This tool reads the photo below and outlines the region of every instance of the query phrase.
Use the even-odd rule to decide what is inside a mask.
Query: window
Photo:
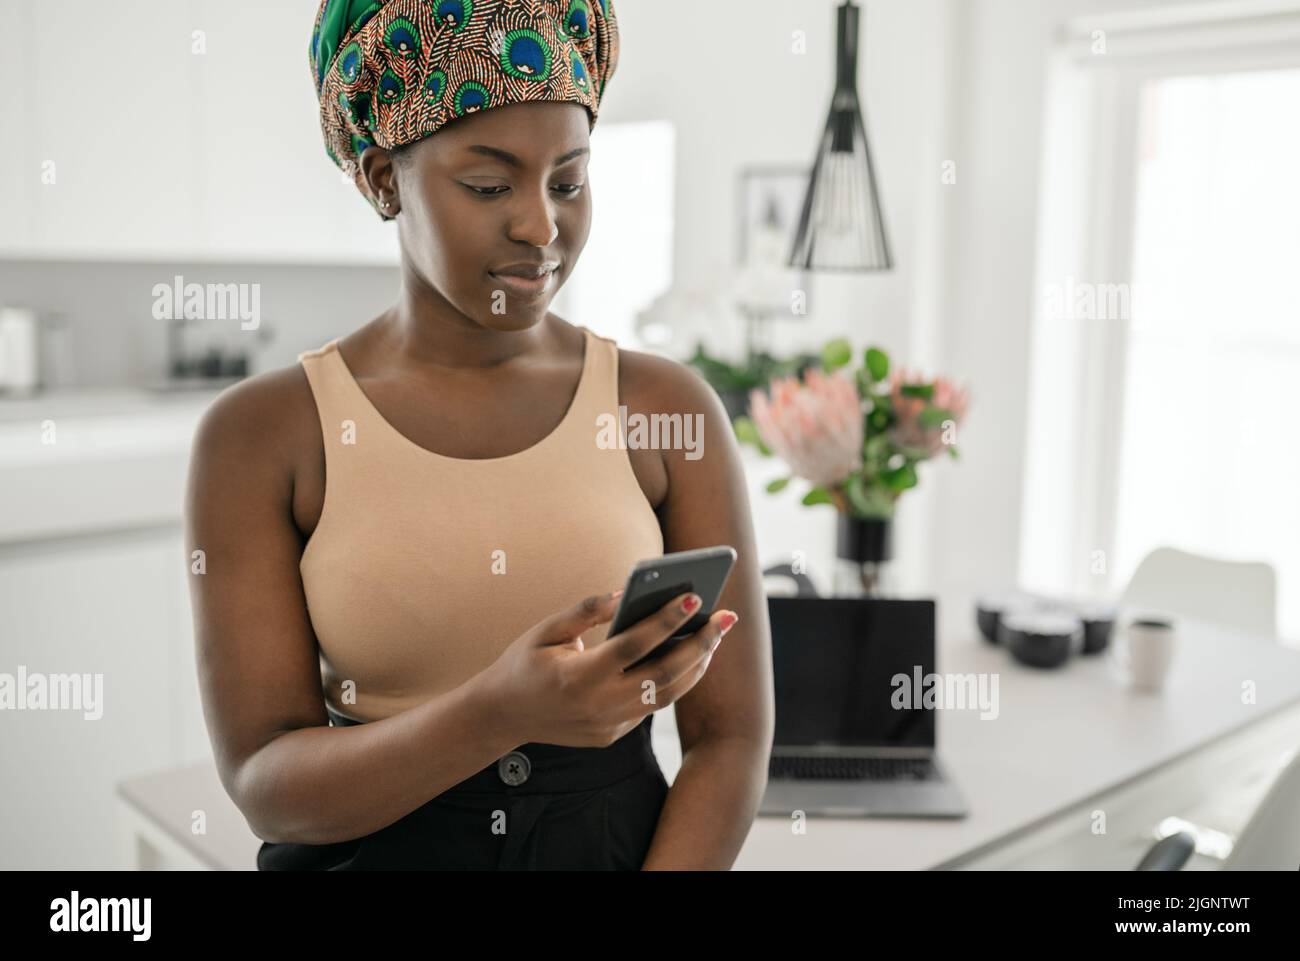
[[[1140,100],[1138,169],[1134,233],[1132,314],[1128,327],[1113,564],[1116,573],[1130,572],[1149,549],[1165,543],[1212,555],[1270,561],[1278,572],[1280,630],[1284,636],[1300,637],[1300,384],[1300,309],[1295,280],[1300,270],[1300,70],[1157,79],[1145,83]]]
[[[592,152],[589,164],[589,178],[593,193],[593,222],[589,238],[574,273],[556,299],[554,309],[572,323],[585,326],[628,347],[639,347],[635,326],[636,316],[671,285],[673,265],[675,138],[673,125],[663,121],[619,123],[607,122],[597,125],[591,134]]]
[[[1278,573],[1278,632],[1291,643],[1300,643],[1300,460],[1292,396],[1300,379],[1300,306],[1291,290],[1300,256],[1300,12],[1280,4],[1207,4],[1124,12],[1105,22],[1094,17],[1068,24],[1050,67],[1042,180],[1019,580],[1032,591],[1116,597],[1145,553],[1163,544],[1222,558],[1268,561]]]

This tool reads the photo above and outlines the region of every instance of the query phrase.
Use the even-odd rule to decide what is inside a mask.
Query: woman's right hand
[[[648,714],[676,701],[701,679],[723,634],[735,624],[736,614],[725,610],[716,611],[702,628],[674,643],[667,652],[640,666],[626,670],[665,641],[698,611],[699,596],[685,592],[645,619],[588,650],[579,635],[612,619],[617,609],[617,595],[594,595],[541,621],[515,640],[481,676],[496,707],[517,743],[545,743],[577,747],[606,747],[632,730]],[[691,598],[695,606],[683,606]]]

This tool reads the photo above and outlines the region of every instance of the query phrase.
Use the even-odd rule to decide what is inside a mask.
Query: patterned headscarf
[[[319,99],[321,124],[329,157],[361,186],[358,158],[368,146],[396,147],[430,136],[455,118],[486,109],[526,101],[572,101],[587,107],[594,126],[602,96],[618,60],[618,32],[613,0],[322,0],[311,39],[310,64]]]

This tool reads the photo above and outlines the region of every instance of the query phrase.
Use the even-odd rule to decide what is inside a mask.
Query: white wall
[[[676,280],[685,287],[709,282],[734,262],[735,176],[740,167],[762,164],[810,164],[825,121],[833,84],[836,4],[828,0],[785,3],[774,0],[711,0],[691,5],[689,21],[666,15],[660,5],[625,1],[620,10],[623,43],[619,70],[606,95],[601,119],[624,120],[668,119],[677,127]],[[845,332],[901,349],[906,345],[918,274],[931,238],[932,187],[939,184],[951,64],[950,43],[957,3],[946,0],[911,0],[865,5],[859,82],[897,268],[886,274],[816,278],[807,342]],[[795,31],[806,34],[807,53],[792,52]]]
[[[833,0],[710,0],[690,5],[689,18],[666,16],[660,5],[627,0],[618,8],[622,24],[621,62],[602,107],[602,121],[667,119],[677,127],[677,162],[675,283],[686,288],[709,285],[729,269],[735,258],[735,177],[742,167],[765,164],[810,164],[826,118],[834,76],[836,4]],[[813,277],[808,320],[784,322],[773,332],[773,347],[780,353],[819,346],[831,337],[848,336],[857,348],[877,343],[907,365],[934,368],[940,334],[941,254],[954,188],[941,186],[942,162],[953,156],[951,107],[965,3],[952,0],[864,3],[863,41],[859,59],[859,85],[896,267],[888,273]],[[830,549],[833,515],[829,507],[801,508],[794,485],[779,498],[781,510],[755,509],[768,531],[760,530],[761,547],[774,552],[808,548],[811,557]],[[930,591],[925,534],[928,493],[921,489],[904,500],[898,540],[899,584],[904,590]],[[713,351],[741,351],[741,331],[724,329],[705,341]],[[965,467],[938,463],[933,474],[967,472]],[[796,30],[806,36],[806,53],[792,52]]]

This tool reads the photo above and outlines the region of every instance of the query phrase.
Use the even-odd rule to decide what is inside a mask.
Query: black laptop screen
[[[935,742],[935,710],[921,707],[921,691],[910,697],[917,679],[935,671],[935,607],[931,600],[768,597],[773,645],[777,746],[933,747]],[[906,684],[894,680],[897,675],[906,675]]]

